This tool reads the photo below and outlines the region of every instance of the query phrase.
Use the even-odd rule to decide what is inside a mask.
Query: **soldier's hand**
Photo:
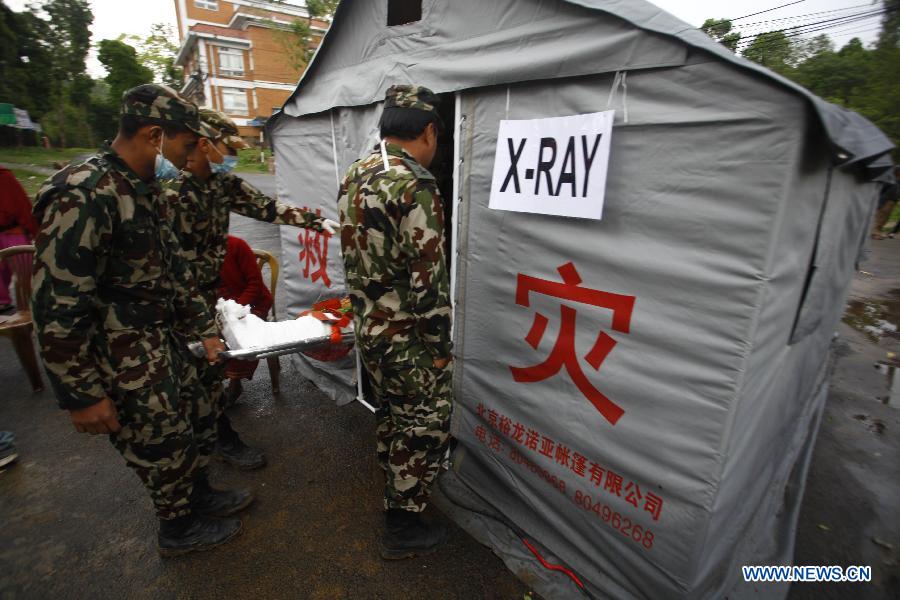
[[[203,339],[203,344],[209,364],[215,364],[218,360],[218,355],[226,350],[224,343],[217,337]]]
[[[100,434],[105,434],[118,432],[121,428],[117,415],[116,409],[110,398],[104,398],[103,400],[87,408],[70,411],[70,416],[76,431],[81,433]]]
[[[449,364],[449,362],[453,359],[450,357],[439,359],[433,359],[434,368],[443,369]]]
[[[340,229],[340,224],[337,222],[330,219],[324,219],[322,225],[322,229],[326,232],[333,235]]]

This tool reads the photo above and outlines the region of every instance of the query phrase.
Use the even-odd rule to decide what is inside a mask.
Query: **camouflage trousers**
[[[211,444],[215,443],[215,416],[208,394],[188,394],[189,389],[196,385],[189,370],[185,371],[186,360],[174,338],[167,336],[167,341],[147,352],[145,361],[113,374],[113,386],[110,395],[116,406],[121,430],[110,437],[111,442],[139,477],[150,495],[159,519],[172,519],[189,513],[193,482],[208,462]],[[200,451],[206,454],[205,463]]]
[[[421,512],[426,508],[432,485],[440,470],[448,446],[452,400],[452,363],[443,369],[405,364],[381,364],[366,367],[379,405],[376,412],[377,426],[376,431],[378,460],[385,475],[384,508]]]
[[[210,365],[205,358],[198,358],[189,353],[185,352],[182,362],[181,395],[182,402],[199,404],[205,408],[193,423],[198,452],[197,471],[205,474],[216,445],[217,435],[217,421],[223,410],[222,402],[224,395],[223,379],[224,375],[221,365]]]

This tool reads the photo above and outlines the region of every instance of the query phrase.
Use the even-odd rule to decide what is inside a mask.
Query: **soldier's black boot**
[[[385,532],[380,541],[380,553],[382,558],[388,560],[396,560],[431,554],[448,538],[446,528],[441,525],[429,525],[422,521],[418,513],[390,508],[385,514]]]
[[[248,507],[253,502],[254,497],[251,491],[245,489],[217,490],[210,485],[206,476],[202,476],[195,482],[191,500],[191,508],[195,513],[206,516],[225,517],[232,515]]]
[[[232,427],[228,416],[223,413],[218,421],[218,438],[215,456],[224,462],[242,470],[253,470],[261,468],[266,465],[266,458],[262,451],[248,446],[241,440],[238,434]]]
[[[196,551],[203,551],[224,544],[240,532],[242,525],[241,520],[234,518],[222,519],[193,514],[170,520],[160,520],[160,527],[158,535],[158,552],[163,557],[172,557]]]

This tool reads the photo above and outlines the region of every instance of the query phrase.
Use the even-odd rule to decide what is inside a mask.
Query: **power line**
[[[766,13],[774,11],[785,7],[795,5],[807,0],[796,0],[796,1],[786,4],[765,10],[754,13],[733,19],[728,19],[731,21],[735,21]]]
[[[827,19],[783,29],[777,30],[782,33],[787,37],[794,37],[819,31],[822,31],[867,20],[878,17],[894,11],[887,9],[880,9],[878,10],[863,12]],[[741,38],[737,45],[743,47],[747,46],[760,37],[772,33],[776,31],[768,31]]]
[[[808,20],[822,15],[848,11],[864,7],[871,8],[873,3],[865,3],[867,4],[856,5],[839,9],[794,15],[770,20],[741,24],[741,30],[748,29],[755,29],[768,24],[785,21]]]

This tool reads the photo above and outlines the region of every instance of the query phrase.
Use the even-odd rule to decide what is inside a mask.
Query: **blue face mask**
[[[167,159],[160,154],[156,155],[155,170],[156,180],[168,180],[177,179],[181,172]]]
[[[162,142],[155,159],[155,175],[157,180],[170,180],[179,178],[180,173],[179,169],[162,155]],[[164,134],[163,136],[163,143],[164,141]]]
[[[238,164],[238,157],[229,155],[223,157],[223,163],[216,163],[210,162],[210,167],[213,174],[223,174],[231,172]]]

